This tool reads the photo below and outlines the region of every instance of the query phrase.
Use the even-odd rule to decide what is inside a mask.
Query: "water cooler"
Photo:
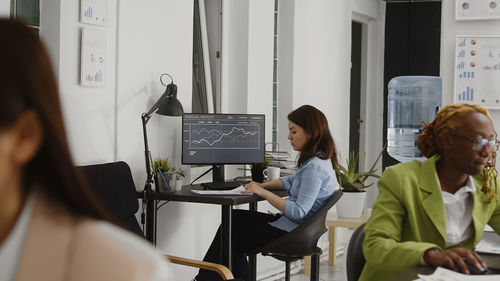
[[[387,150],[390,156],[401,162],[407,162],[415,159],[420,160],[426,159],[420,153],[418,146],[418,134],[422,132],[423,127],[422,120],[428,123],[433,120],[439,107],[440,107],[442,98],[442,83],[441,78],[430,76],[399,76],[390,80],[388,84],[388,98],[387,139],[388,141]]]

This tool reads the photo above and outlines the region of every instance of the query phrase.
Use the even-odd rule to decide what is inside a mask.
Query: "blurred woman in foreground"
[[[0,34],[4,39],[0,46],[0,272],[0,280],[168,280],[168,266],[164,259],[153,252],[152,247],[140,239],[115,226],[103,221],[104,215],[74,168],[65,134],[55,77],[46,51],[37,34],[21,23],[0,18]]]

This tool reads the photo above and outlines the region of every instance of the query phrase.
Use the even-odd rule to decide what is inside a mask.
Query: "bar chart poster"
[[[88,86],[100,87],[104,86],[105,54],[105,31],[87,28],[83,28],[82,33],[81,64],[81,85]]]
[[[83,23],[98,25],[105,26],[107,19],[107,0],[80,0],[80,21]]]
[[[500,109],[500,37],[486,36],[456,36],[455,76],[454,103],[474,103],[489,108]]]
[[[500,0],[455,0],[456,3],[455,8],[455,20],[471,20],[494,19],[500,19]]]

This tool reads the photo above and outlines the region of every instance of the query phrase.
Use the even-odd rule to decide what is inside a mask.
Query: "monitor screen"
[[[242,164],[263,163],[265,152],[265,115],[261,114],[207,114],[187,113],[183,115],[182,124],[183,129],[182,136],[182,164]]]

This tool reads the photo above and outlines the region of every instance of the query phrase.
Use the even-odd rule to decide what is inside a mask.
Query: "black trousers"
[[[232,225],[232,244],[233,274],[235,278],[239,278],[245,280],[250,280],[250,267],[246,255],[249,250],[257,248],[277,239],[287,233],[287,232],[269,225],[268,222],[271,222],[279,218],[279,216],[247,210],[233,210]],[[222,263],[221,250],[221,228],[220,226],[203,260],[215,263]],[[216,273],[211,271],[200,269],[196,281],[218,281],[223,279]]]

